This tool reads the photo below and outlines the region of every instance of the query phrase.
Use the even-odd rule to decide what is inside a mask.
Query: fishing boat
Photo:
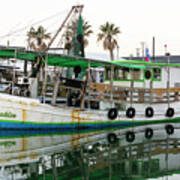
[[[66,70],[73,67],[76,78],[81,72],[85,68],[85,80],[80,80],[77,78],[72,79],[59,75],[54,84],[51,104],[44,103],[46,96],[45,90],[41,99],[34,99],[34,95],[39,98],[36,78],[29,78],[28,88],[30,97],[22,97],[22,94],[18,95],[14,95],[11,89],[10,94],[4,93],[0,93],[0,129],[25,130],[49,130],[62,129],[72,131],[76,130],[81,131],[90,131],[127,128],[132,127],[132,131],[127,131],[127,141],[133,141],[135,137],[133,131],[133,127],[141,126],[146,129],[145,134],[146,138],[150,138],[154,135],[152,127],[162,123],[166,123],[165,128],[168,134],[173,134],[175,125],[180,121],[179,96],[180,86],[179,88],[178,72],[180,64],[160,63],[144,62],[128,60],[110,61],[105,61],[73,56],[43,52],[36,52],[5,47],[0,49],[0,57],[5,59],[10,58],[33,62],[38,58],[44,58],[47,66],[60,66]],[[91,77],[93,73],[92,68],[96,69],[100,68],[100,73],[103,78],[102,82],[93,82]],[[116,134],[112,132],[107,137],[111,143],[117,140]],[[58,95],[58,91],[60,91],[60,97],[63,99],[59,105],[55,105],[55,100]],[[48,83],[42,84],[42,89],[48,89]],[[16,86],[12,83],[11,87]]]
[[[24,48],[10,47],[0,47],[0,57],[2,62],[8,59],[13,60],[14,64],[18,60],[33,64],[31,73],[29,75],[26,71],[23,76],[16,72],[15,64],[9,72],[13,78],[4,77],[6,73],[1,71],[0,115],[0,128],[4,130],[45,130],[52,131],[56,130],[75,131],[79,132],[111,130],[112,132],[107,135],[108,141],[111,143],[117,142],[117,136],[113,131],[114,129],[122,129],[132,127],[131,131],[127,131],[126,137],[129,142],[134,141],[135,135],[133,131],[133,127],[144,127],[145,129],[145,137],[150,139],[153,135],[153,127],[157,126],[162,123],[166,123],[165,129],[168,134],[173,134],[175,125],[180,122],[180,103],[179,99],[180,85],[178,77],[180,64],[174,64],[170,63],[170,57],[167,53],[167,63],[158,63],[129,60],[115,60],[117,61],[85,58],[82,40],[82,21],[81,16],[79,18],[76,38],[79,48],[74,50],[79,52],[74,55],[55,53],[48,51],[29,51]],[[52,67],[51,76],[46,71],[48,67]],[[40,81],[40,70],[44,75],[44,79]],[[52,71],[58,69],[52,79]],[[53,43],[51,41],[48,47]]]

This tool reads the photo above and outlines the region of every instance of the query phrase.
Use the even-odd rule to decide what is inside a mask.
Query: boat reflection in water
[[[170,179],[175,175],[178,176],[180,169],[180,130],[176,129],[175,130],[173,135],[168,135],[163,128],[154,131],[154,136],[150,139],[145,138],[144,131],[138,129],[133,129],[135,134],[135,140],[131,143],[127,141],[126,131],[121,130],[117,130],[113,132],[79,132],[79,131],[71,133],[65,132],[41,132],[5,131],[1,131],[0,148],[0,164],[1,168],[0,173],[0,179],[67,179],[71,180],[84,179],[101,179],[105,180],[114,179],[149,179],[147,178],[161,179],[166,176]],[[117,136],[118,140],[112,144],[108,142],[108,135],[114,132]]]

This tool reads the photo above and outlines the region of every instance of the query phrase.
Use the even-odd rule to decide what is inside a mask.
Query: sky
[[[89,39],[89,45],[86,49],[86,52],[90,53],[99,54],[108,53],[108,51],[104,51],[102,47],[102,43],[97,43],[97,35],[99,32],[100,25],[104,24],[108,21],[119,27],[121,32],[118,37],[119,51],[115,50],[114,53],[116,58],[118,53],[120,57],[133,55],[136,56],[137,48],[141,48],[141,42],[144,42],[146,47],[148,47],[151,55],[152,49],[152,38],[155,37],[155,51],[156,55],[164,55],[165,51],[164,45],[167,44],[167,50],[173,55],[180,55],[180,24],[179,20],[180,14],[179,7],[180,9],[180,0],[113,0],[109,1],[95,0],[45,0],[18,0],[14,1],[10,0],[2,1],[0,13],[0,22],[1,26],[0,31],[0,45],[6,45],[8,40],[10,41],[10,45],[17,46],[26,46],[26,33],[32,25],[35,26],[41,25],[45,26],[47,30],[53,34],[62,23],[65,17],[73,5],[82,4],[84,5],[82,16],[92,25],[92,29],[94,32]],[[47,21],[40,22],[47,18]]]

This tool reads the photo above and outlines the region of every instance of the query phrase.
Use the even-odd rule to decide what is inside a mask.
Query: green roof
[[[0,48],[0,58],[6,59],[9,58],[15,58],[20,60],[35,61],[39,58],[41,58],[43,62],[44,61],[46,60],[48,65],[51,66],[71,67],[80,66],[84,68],[88,68],[88,62],[90,62],[91,67],[104,67],[113,65],[116,66],[131,68],[144,69],[145,69],[150,66],[157,66],[161,67],[166,66],[173,66],[180,67],[180,64],[176,64],[158,63],[144,62],[140,61],[128,60],[117,60],[113,61],[109,60],[102,60],[90,59],[82,57],[72,56],[59,54],[42,52],[28,51],[19,49],[11,48]]]
[[[168,63],[170,64],[166,63],[162,63],[150,62],[143,61],[133,60],[118,60],[119,63],[133,64],[136,65],[134,64],[139,65],[145,65],[146,67],[149,66],[157,66],[161,67],[165,66],[176,67],[180,67],[180,63]]]

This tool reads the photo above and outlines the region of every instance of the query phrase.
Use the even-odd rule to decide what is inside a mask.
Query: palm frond
[[[43,26],[39,26],[36,31],[34,27],[32,27],[31,26],[30,31],[27,32],[27,36],[28,38],[27,40],[30,45],[30,48],[35,50],[39,49],[40,50],[46,50],[44,49],[46,45],[45,41],[51,38],[51,34],[46,32],[46,30]]]
[[[100,29],[100,33],[97,34],[97,41],[103,41],[103,47],[105,50],[109,50],[111,56],[113,56],[113,50],[117,47],[118,43],[116,37],[117,35],[121,33],[119,27],[116,27],[115,24],[107,22],[105,24],[100,26],[99,29]]]

